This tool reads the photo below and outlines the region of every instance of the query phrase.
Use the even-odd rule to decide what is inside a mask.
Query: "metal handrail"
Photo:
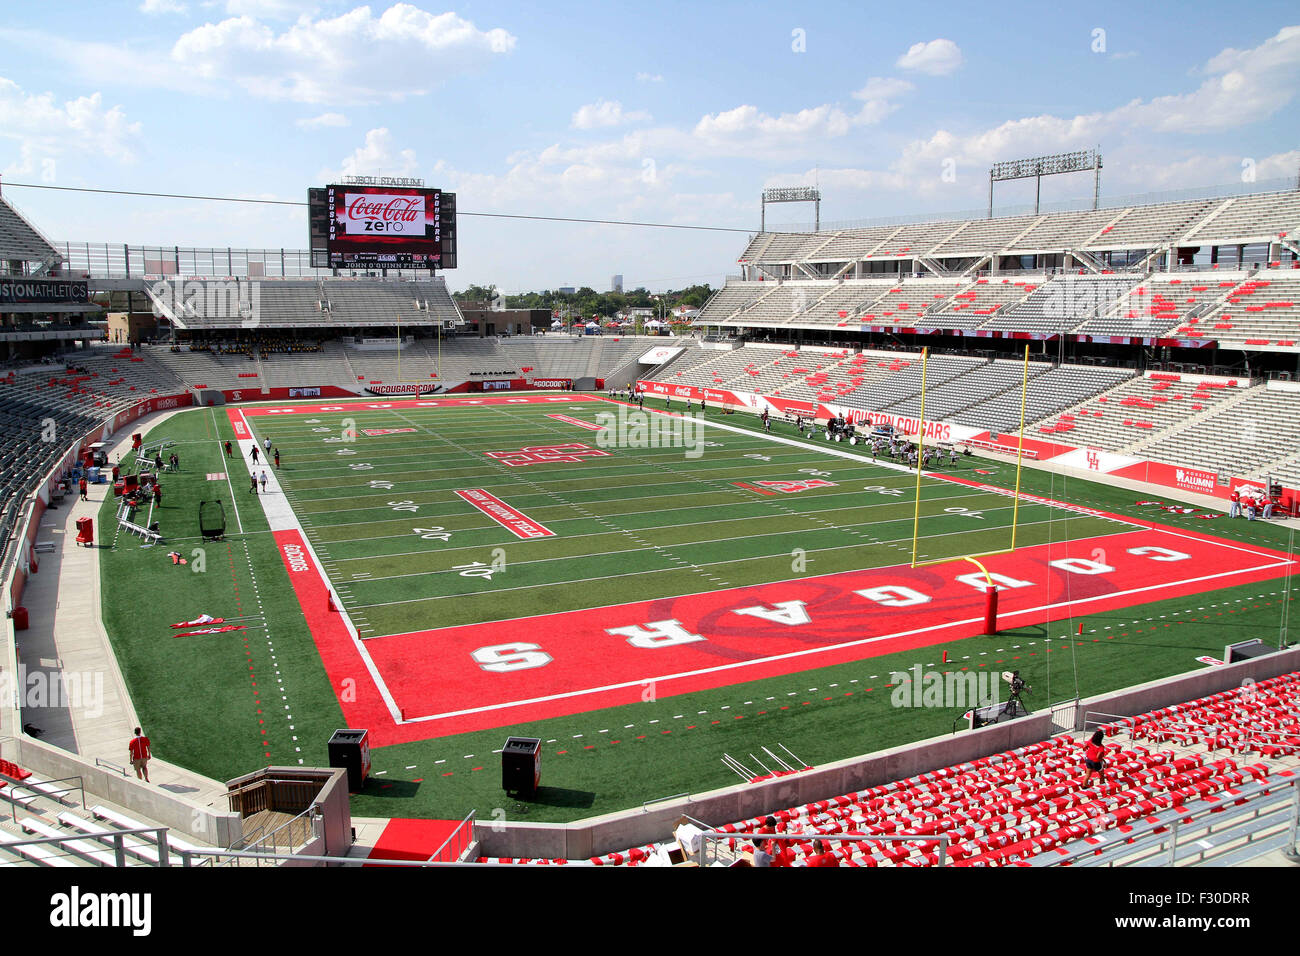
[[[126,769],[96,756],[94,765],[98,768],[106,768],[117,772],[124,777],[128,776]]]
[[[80,800],[82,809],[86,809],[84,782],[81,776],[77,775],[49,780],[42,780],[38,783],[42,789],[38,789],[34,786],[4,774],[0,774],[0,780],[7,781],[11,793],[15,787],[26,791],[36,797],[44,797],[55,800],[62,804],[61,794],[77,791],[81,794]],[[69,781],[77,781],[75,786],[50,791],[44,788],[48,784],[64,783]],[[11,800],[11,806],[17,806]]]
[[[643,811],[647,811],[650,804],[672,800],[684,797],[689,800],[690,796],[689,792],[686,792],[658,798],[654,798],[643,802],[642,807]]]
[[[458,861],[464,848],[461,844],[459,838],[468,823],[471,837],[473,833],[473,825],[476,815],[476,810],[471,810],[469,813],[435,851],[428,858],[429,862],[435,862],[442,852],[453,839],[457,839],[457,851],[456,856]]]
[[[113,839],[117,866],[125,866],[125,837],[134,835],[153,834],[158,847],[158,866],[169,866],[169,851],[166,839],[167,827],[148,827],[125,830],[116,830],[100,834],[71,834],[52,837],[13,840],[0,843],[0,849],[42,844],[55,844],[66,849],[65,844],[74,841],[88,841],[95,842],[107,838]],[[70,850],[66,850],[69,855],[77,855]]]
[[[246,843],[246,848],[251,849],[270,842],[273,849],[279,846],[279,839],[278,834],[291,827],[300,820],[307,817],[314,817],[319,815],[319,804],[313,804],[289,820],[276,827],[257,840],[251,843]],[[295,845],[292,841],[292,830],[286,835],[287,844],[290,849]]]

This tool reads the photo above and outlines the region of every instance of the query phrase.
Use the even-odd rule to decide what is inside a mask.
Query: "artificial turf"
[[[343,601],[377,635],[790,578],[790,550],[804,548],[813,573],[907,562],[911,556],[912,475],[827,456],[820,438],[799,449],[769,441],[746,415],[721,419],[749,434],[705,433],[720,445],[694,460],[666,448],[566,465],[492,466],[480,452],[568,442],[596,445],[591,435],[517,406],[505,409],[379,410],[248,419],[280,448],[285,461],[278,476],[334,582],[350,581]],[[1217,655],[1232,638],[1282,639],[1285,582],[1273,581],[1088,615],[1080,641],[1062,624],[1018,629],[867,660],[620,707],[375,749],[371,781],[352,803],[359,815],[458,817],[469,811],[561,822],[639,805],[646,800],[739,782],[720,760],[726,752],[760,773],[764,746],[815,765],[949,732],[960,710],[891,707],[889,674],[917,665],[945,669],[1020,669],[1034,689],[1029,706],[1103,692],[1202,667],[1194,658]],[[183,471],[164,477],[165,504],[158,515],[167,544],[147,549],[122,532],[103,554],[103,614],[136,707],[161,757],[222,779],[268,764],[326,764],[326,740],[344,719],[318,656],[242,462],[226,460],[220,443],[234,437],[224,412],[207,409],[178,414],[147,435],[177,441]],[[929,480],[923,486],[921,533],[946,555],[1005,547],[1008,499]],[[1022,491],[1287,551],[1291,529],[1259,522],[1195,519],[1138,506],[1134,492],[1025,469]],[[500,788],[498,750],[509,733],[543,738],[543,789],[534,803],[507,801]],[[521,542],[450,494],[465,487],[486,488],[558,533],[554,538]],[[1112,532],[1119,526],[1089,517],[1022,503],[1018,544]],[[497,547],[506,551],[512,588],[508,597],[446,572]],[[802,477],[801,467],[829,473],[838,487],[760,498],[730,482]],[[245,631],[177,639],[169,625],[201,613],[248,617]],[[198,542],[198,501],[222,497],[229,520],[226,542]],[[1008,487],[1015,477],[1012,465],[971,457],[955,473]],[[325,443],[346,433],[345,417],[357,428],[416,428],[416,432]],[[100,540],[112,540],[112,498],[101,511]],[[451,541],[426,540],[415,528],[450,530]],[[193,563],[175,568],[165,554],[175,548]],[[943,511],[946,506],[981,511],[983,520]],[[774,434],[794,438],[794,429],[777,423]],[[981,534],[966,530],[978,520],[990,522]],[[697,566],[684,571],[664,553]]]

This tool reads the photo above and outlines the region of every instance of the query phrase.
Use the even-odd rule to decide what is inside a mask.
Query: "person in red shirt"
[[[813,854],[807,858],[806,865],[810,867],[840,867],[840,861],[824,840],[817,839],[813,841]]]
[[[88,501],[88,485],[87,480],[84,476],[79,479],[79,485],[80,499],[84,501]]]
[[[770,867],[791,867],[795,859],[794,841],[769,839],[764,849],[771,857]],[[758,832],[772,834],[779,833],[784,828],[779,826],[775,817],[769,816],[764,819],[764,825]]]
[[[1103,741],[1104,735],[1102,730],[1098,729],[1093,735],[1085,751],[1085,758],[1084,762],[1088,772],[1085,778],[1085,785],[1090,781],[1093,774],[1099,775],[1101,782],[1105,784],[1104,765],[1104,748]]]
[[[137,777],[149,782],[148,769],[148,761],[151,757],[150,742],[149,738],[143,735],[139,726],[134,729],[135,735],[129,743],[128,748],[131,764],[137,773]]]

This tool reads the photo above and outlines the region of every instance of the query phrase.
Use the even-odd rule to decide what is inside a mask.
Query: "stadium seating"
[[[1059,436],[1059,440],[1081,447],[1094,447],[1109,451],[1120,452],[1133,449],[1164,430],[1184,423],[1189,415],[1199,414],[1236,398],[1248,383],[1239,382],[1229,385],[1230,380],[1182,381],[1176,375],[1134,378],[1050,420],[1034,425],[1035,437]]]
[[[1135,284],[1140,277],[1133,275],[1087,274],[1058,277],[1034,289],[1023,301],[990,317],[981,327],[985,329],[1016,330],[1063,333],[1076,327],[1095,312],[1100,304],[1109,304],[1113,298]]]
[[[797,262],[831,265],[925,258],[964,263],[992,258],[1077,251],[1092,255],[1121,251],[1145,252],[1175,246],[1238,245],[1267,243],[1300,227],[1300,200],[1294,191],[1235,197],[1146,204],[1028,216],[930,221],[808,233],[761,233],[750,240],[739,261],[752,268],[759,264],[772,276],[789,276],[788,265]]]
[[[1101,393],[1132,377],[1135,372],[1128,370],[1063,364],[1049,369],[1034,378],[1024,407],[1024,419],[1028,435],[1029,425],[1058,414],[1081,401]],[[954,420],[965,425],[988,429],[996,434],[1015,432],[1020,427],[1022,412],[1022,391],[1016,382],[1011,387],[1000,393],[954,413]]]
[[[832,842],[838,866],[933,866],[939,862],[938,837],[947,837],[946,862],[958,866],[999,866],[1021,864],[1046,853],[1049,866],[1054,853],[1099,846],[1098,835],[1123,832],[1163,811],[1212,812],[1246,784],[1291,779],[1300,763],[1300,672],[1265,680],[1245,690],[1232,690],[1106,724],[1104,780],[1090,776],[1082,763],[1087,736],[1060,735],[1047,740],[855,792],[771,812],[778,833],[807,837],[793,842],[792,866],[808,865],[815,837],[862,833],[863,838]],[[764,829],[766,815],[716,826],[717,831],[735,835],[718,847],[724,865]],[[660,846],[652,844],[590,858],[586,863],[602,866],[643,865],[658,858]],[[563,860],[508,860],[480,858],[480,862],[557,863]],[[885,835],[917,838],[898,842],[872,838]]]
[[[0,261],[24,261],[56,264],[63,258],[52,243],[42,235],[38,229],[15,209],[8,200],[0,197]]]
[[[1146,458],[1244,477],[1266,478],[1275,467],[1295,458],[1300,447],[1300,392],[1269,390],[1264,384],[1244,390],[1237,400],[1230,400],[1179,427],[1151,438],[1136,446],[1137,453]]]

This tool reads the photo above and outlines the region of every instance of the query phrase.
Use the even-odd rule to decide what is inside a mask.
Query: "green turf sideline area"
[[[613,457],[511,469],[483,457],[483,451],[577,442],[598,448],[594,433],[544,416],[556,412],[590,420],[604,404],[593,400],[581,408],[483,407],[248,417],[259,438],[268,434],[284,456],[279,478],[335,582],[350,582],[342,599],[374,635],[791,578],[791,551],[805,550],[810,574],[908,561],[911,541],[912,475],[830,455],[820,437],[797,448],[771,441],[744,415],[717,416],[748,435],[707,429],[704,438],[719,444],[688,460],[679,449],[611,449]],[[917,665],[937,669],[1020,669],[1033,686],[1032,707],[1075,695],[1088,696],[1200,667],[1196,656],[1217,656],[1231,639],[1259,636],[1277,643],[1285,593],[1280,580],[1087,616],[1082,640],[1063,642],[1076,623],[1029,628],[708,691],[434,740],[379,748],[373,754],[374,777],[352,805],[356,814],[457,817],[475,808],[483,820],[502,808],[508,817],[560,822],[639,805],[645,800],[739,782],[719,761],[724,751],[742,760],[780,743],[815,765],[951,731],[954,711],[892,707],[888,675]],[[105,619],[135,704],[160,756],[221,779],[272,763],[326,764],[325,741],[343,720],[260,510],[248,490],[247,465],[225,459],[220,443],[234,437],[223,409],[178,414],[147,436],[177,440],[183,471],[164,476],[163,545],[148,549],[124,533],[102,555]],[[1286,551],[1290,530],[1275,525],[1152,514],[1132,492],[1025,469],[1023,491]],[[935,539],[955,555],[1004,533],[1010,500],[927,479],[923,484],[923,513],[943,529]],[[543,738],[543,792],[534,804],[507,802],[500,789],[498,750],[510,732]],[[1110,533],[1122,525],[1022,502],[1020,544]],[[462,488],[486,488],[558,534],[523,542],[451,494]],[[174,549],[195,561],[198,500],[226,500],[228,541],[202,545],[203,571],[173,566],[165,553]],[[487,561],[494,547],[506,551],[511,591],[475,592],[446,571],[471,560]],[[763,497],[731,483],[809,477],[801,468],[828,473],[837,486]],[[180,639],[168,625],[202,613],[241,618],[248,630]],[[955,473],[1008,487],[1014,480],[1014,466],[967,457]],[[350,416],[357,429],[415,428],[410,432],[333,442]],[[101,513],[100,541],[113,541],[111,497]],[[425,540],[414,528],[445,528],[451,540]],[[984,512],[991,525],[982,526],[946,506]],[[794,439],[794,428],[774,423],[773,435]]]
[[[263,515],[248,489],[248,470],[239,459],[226,459],[221,443],[234,437],[224,413],[208,409],[184,412],[149,430],[148,441],[171,440],[182,469],[162,474],[163,503],[154,513],[165,543],[144,548],[140,539],[116,528],[116,500],[110,492],[99,513],[103,618],[140,720],[159,757],[221,780],[267,765],[327,764],[325,741],[343,719]],[[222,499],[229,530],[223,542],[200,542],[198,519],[199,501]],[[201,615],[227,618],[246,630],[178,638],[198,628],[175,630],[169,626]],[[174,549],[186,559],[187,565],[173,565],[167,554]]]

